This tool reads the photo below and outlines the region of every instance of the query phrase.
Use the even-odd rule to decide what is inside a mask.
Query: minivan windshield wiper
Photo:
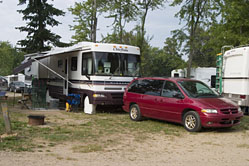
[[[211,97],[212,98],[216,98],[220,97],[220,96],[213,93],[199,93],[201,94],[196,94],[195,97],[198,98],[206,98]]]

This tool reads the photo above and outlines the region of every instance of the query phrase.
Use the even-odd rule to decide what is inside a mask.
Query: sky
[[[153,11],[149,11],[148,15],[146,19],[146,26],[145,26],[147,33],[150,37],[153,36],[153,38],[150,43],[152,46],[161,48],[164,46],[164,42],[166,38],[171,36],[171,31],[180,28],[184,25],[179,25],[179,19],[174,17],[180,7],[170,7],[166,4],[164,8]],[[21,32],[17,29],[15,27],[25,26],[25,21],[21,20],[23,15],[17,12],[17,10],[24,9],[25,5],[18,6],[18,0],[0,0],[0,41],[9,41],[15,47],[18,40],[26,39],[26,32]],[[62,24],[56,27],[50,28],[53,32],[61,36],[61,42],[69,42],[72,40],[71,37],[75,32],[70,30],[69,25],[73,25],[73,17],[67,9],[72,6],[73,6],[75,2],[79,2],[81,0],[49,0],[48,2],[54,5],[54,7],[62,10],[66,13],[64,17],[60,16],[55,18]],[[111,19],[101,17],[97,19],[99,20],[98,25],[97,40],[101,40],[101,34],[106,35],[107,33],[111,33],[111,27],[107,28],[113,23]],[[137,23],[127,24],[127,30],[129,30]]]

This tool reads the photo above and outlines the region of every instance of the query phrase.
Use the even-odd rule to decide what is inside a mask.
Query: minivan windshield
[[[178,83],[188,96],[194,98],[215,98],[220,97],[220,95],[211,89],[205,84],[199,81],[187,80],[183,80],[185,81],[178,81]]]

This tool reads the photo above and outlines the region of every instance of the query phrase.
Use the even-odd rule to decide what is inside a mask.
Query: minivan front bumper
[[[243,113],[241,112],[234,114],[219,114],[221,113],[215,114],[210,114],[206,113],[201,116],[200,115],[201,122],[203,127],[231,127],[240,124],[241,118],[243,117]]]

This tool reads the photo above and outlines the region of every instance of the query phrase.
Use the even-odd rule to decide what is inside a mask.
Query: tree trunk
[[[96,0],[93,0],[93,22],[92,27],[93,25],[92,30],[92,36],[91,34],[92,39],[91,40],[96,43],[96,39],[97,25],[97,7]]]
[[[187,71],[187,78],[190,78],[191,74],[192,60],[193,60],[194,52],[194,47],[195,31],[195,16],[192,14],[190,22],[191,25],[189,26],[191,26],[190,31],[190,48],[189,57]],[[194,9],[196,1],[194,0],[192,6],[192,11],[194,11]]]

